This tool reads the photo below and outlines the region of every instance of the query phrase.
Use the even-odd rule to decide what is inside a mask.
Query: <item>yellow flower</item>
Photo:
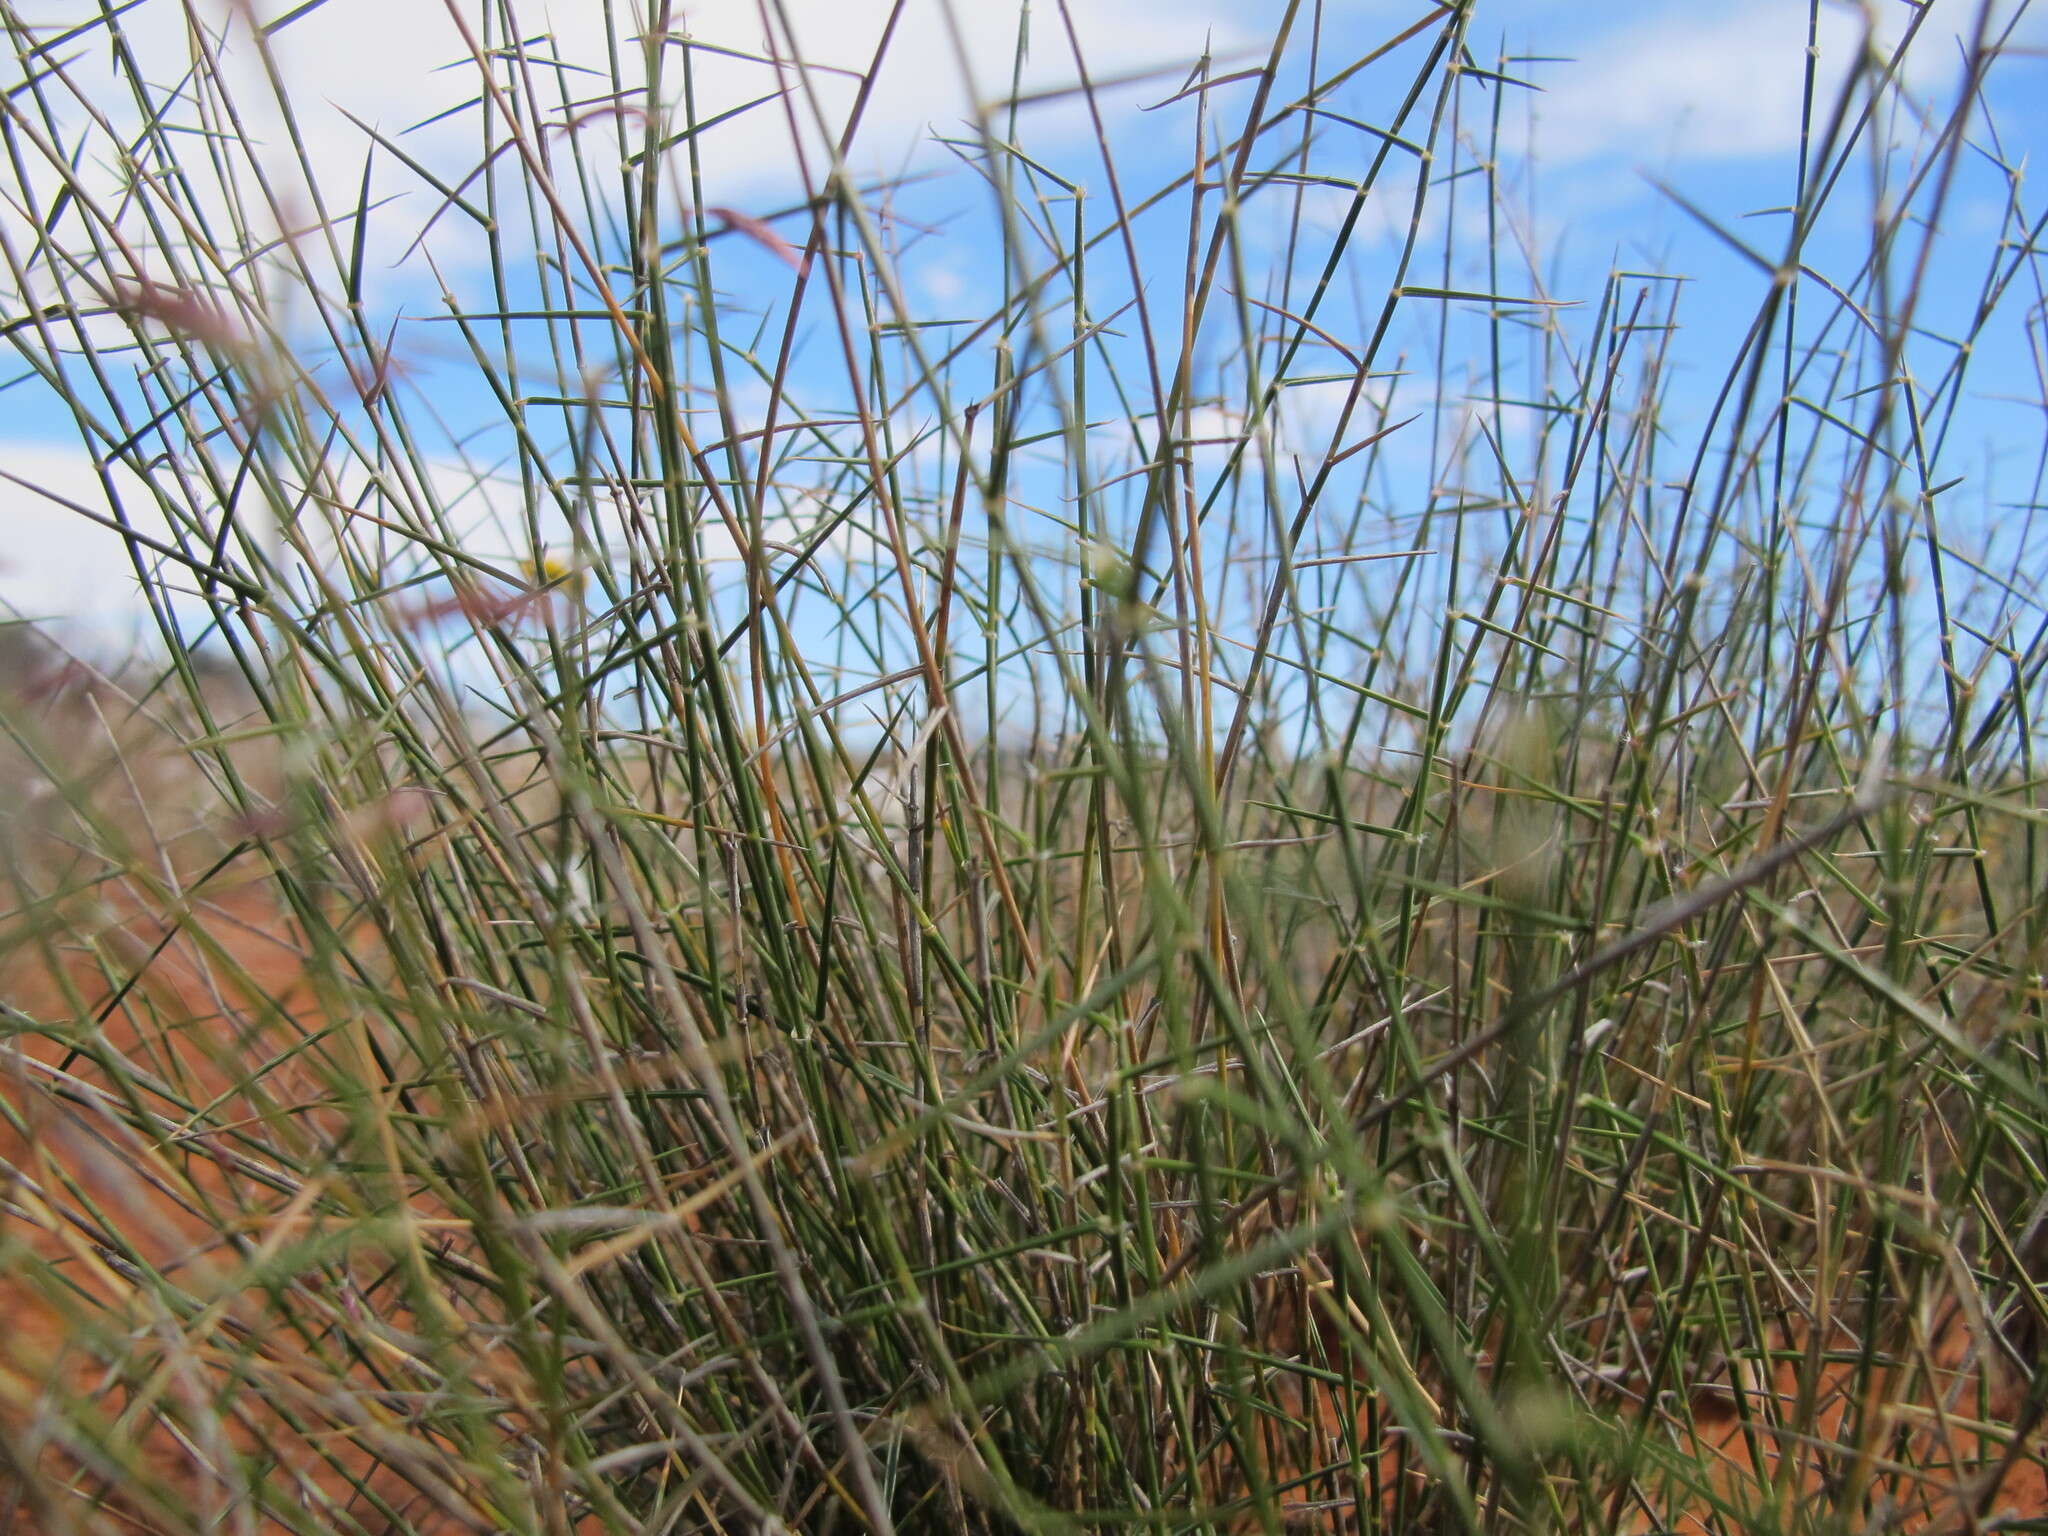
[[[537,556],[521,562],[520,571],[530,585],[538,589],[563,588],[570,596],[580,596],[586,581],[586,573],[584,569],[567,558],[552,551],[540,551]]]

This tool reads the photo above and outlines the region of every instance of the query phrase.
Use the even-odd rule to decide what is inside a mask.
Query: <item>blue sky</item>
[[[1678,437],[1704,414],[1769,278],[1703,222],[1702,214],[1773,262],[1785,247],[1808,20],[1805,0],[1606,6],[1480,0],[1468,35],[1475,63],[1526,81],[1465,95],[1473,119],[1501,98],[1501,179],[1515,228],[1495,231],[1495,249],[1525,247],[1557,312],[1561,336],[1589,317],[1614,269],[1685,277],[1668,418]],[[988,188],[936,139],[965,137],[969,75],[984,99],[1005,91],[1019,13],[1011,6],[913,0],[850,164],[864,175],[918,177],[893,195],[906,302],[921,319],[981,315],[1000,293],[996,228]],[[340,207],[353,203],[372,123],[452,180],[475,162],[475,109],[436,116],[474,96],[459,29],[440,6],[416,0],[329,0],[276,35],[317,179]],[[1073,0],[1068,9],[1092,73],[1100,93],[1120,177],[1135,196],[1188,164],[1197,110],[1192,98],[1157,107],[1205,50],[1221,75],[1256,64],[1283,8],[1205,0]],[[496,414],[475,375],[443,360],[453,339],[437,320],[442,282],[469,300],[482,291],[481,242],[460,217],[443,217],[413,246],[435,198],[388,155],[378,157],[375,191],[393,198],[373,223],[366,297],[455,431]],[[1953,501],[1988,562],[2027,566],[2026,519],[2005,509],[2026,496],[2042,433],[2041,390],[2022,295],[1980,343],[1950,457],[1970,483]],[[0,605],[114,634],[140,613],[132,577],[109,535],[9,482],[0,486],[0,513],[14,528],[0,572]],[[1056,4],[1034,5],[1020,134],[1033,156],[1107,207],[1106,181]],[[1919,320],[1934,335],[1916,367],[1938,366],[1941,335],[1962,327],[2006,218],[2007,177],[1984,153],[1961,162]],[[729,119],[703,138],[704,204],[766,215],[799,196],[788,121],[777,104]],[[0,468],[89,504],[99,500],[93,469],[56,404],[31,380],[0,393]],[[1410,178],[1398,162],[1367,206],[1342,287],[1317,322],[1341,341],[1368,333],[1407,224]],[[1313,164],[1333,181],[1360,174],[1379,143],[1353,125],[1389,123],[1429,32],[1365,71],[1327,102]],[[1302,10],[1276,100],[1306,83],[1311,29],[1325,71],[1428,15],[1430,7],[1363,1]],[[1972,140],[1988,149],[1994,123],[2008,163],[2020,165],[2044,128],[2042,28],[2022,17],[2019,49],[1995,70]],[[1303,251],[1327,239],[1351,198],[1339,185],[1268,189],[1246,206],[1244,248],[1270,294],[1298,207]],[[1432,189],[1417,281],[1484,287],[1485,199],[1474,180]],[[811,63],[858,69],[870,55],[886,9],[878,0],[800,0],[788,8],[790,31]],[[1975,3],[1933,0],[1906,68],[1907,95],[1938,115],[1952,108]],[[1865,156],[1804,252],[1809,266],[1846,284],[1866,243],[1876,188]],[[1904,5],[1821,9],[1816,80],[1831,102],[1866,32],[1895,38],[1916,13]],[[1484,356],[1485,319],[1472,305],[1455,309],[1440,342],[1438,305],[1402,309],[1385,357]],[[1161,314],[1176,311],[1187,223],[1184,200],[1138,221],[1138,254],[1147,297]],[[736,305],[774,320],[791,276],[771,252],[734,239],[719,247],[719,283]],[[605,43],[595,5],[522,6],[524,27],[570,65],[602,65]],[[768,66],[717,54],[700,67],[698,112],[706,117],[763,95],[778,77]],[[698,40],[740,52],[759,50],[762,13],[751,3],[690,7],[679,24]],[[487,485],[461,501],[477,552],[493,559],[520,555],[521,521]],[[1423,496],[1445,473],[1420,425],[1386,451],[1389,498]],[[127,21],[170,81],[185,58],[177,5],[141,0]],[[845,390],[824,345],[799,357],[798,388],[822,412]],[[1293,396],[1302,436],[1329,430],[1337,388]],[[818,72],[816,111],[835,124],[851,95],[849,77]],[[1022,488],[1056,516],[1061,471],[1048,453]],[[1211,91],[1212,121],[1236,123],[1250,103],[1248,82]],[[1908,163],[1918,129],[1903,113],[1878,130]],[[1460,163],[1469,168],[1487,141],[1484,121],[1464,120]],[[1130,286],[1110,273],[1092,303],[1099,316]],[[742,386],[741,418],[763,408],[758,386]],[[88,85],[102,62],[88,49],[75,66]],[[916,401],[906,426],[930,423],[931,401]],[[449,453],[450,495],[470,473]],[[1113,425],[1102,438],[1106,470],[1117,448]],[[1439,265],[1447,231],[1454,261],[1446,278]],[[1108,352],[1136,368],[1135,343]]]

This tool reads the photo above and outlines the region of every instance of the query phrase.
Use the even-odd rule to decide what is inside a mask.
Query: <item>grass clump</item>
[[[593,7],[584,56],[507,3],[456,8],[466,86],[430,140],[358,120],[345,179],[283,56],[320,9],[190,11],[166,43],[141,6],[49,25],[0,0],[16,63],[0,112],[10,386],[83,450],[91,490],[64,505],[116,534],[148,607],[152,644],[122,665],[9,628],[7,877],[0,1480],[16,1521],[43,1531],[1978,1530],[2039,1517],[2043,1227],[2041,603],[2031,508],[1963,507],[1980,385],[2039,338],[2037,221],[1996,106],[2015,17],[1936,4],[1829,76],[1811,56],[1774,222],[1739,229],[1674,189],[1730,268],[1558,279],[1515,122],[1541,63],[1488,44],[1485,7],[1443,4],[1383,30],[1290,4],[1249,52],[1140,82],[1165,102],[1135,130],[1129,84],[1094,71],[1066,5],[1020,13],[1014,52],[937,144],[954,174],[868,175],[862,131],[906,26],[936,26],[976,68],[961,16],[889,17],[864,68],[832,71],[774,3],[752,54],[694,36],[669,8]],[[779,123],[786,205],[721,206],[719,136]],[[971,265],[947,314],[921,304],[928,249],[953,239]],[[1914,87],[1939,12],[1964,45],[1944,98]]]

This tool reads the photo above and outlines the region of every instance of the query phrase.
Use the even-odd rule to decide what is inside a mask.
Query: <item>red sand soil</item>
[[[311,1193],[276,1187],[230,1160],[177,1141],[168,1105],[153,1141],[93,1102],[106,1083],[91,1064],[32,1034],[0,1060],[0,1091],[29,1134],[0,1121],[0,1156],[24,1175],[4,1191],[0,1236],[49,1260],[64,1259],[72,1307],[122,1322],[130,1368],[116,1389],[48,1282],[0,1256],[0,1534],[162,1531],[167,1525],[145,1494],[153,1482],[176,1503],[225,1515],[223,1530],[280,1533],[282,1522],[238,1520],[219,1452],[229,1445],[275,1456],[272,1488],[281,1482],[317,1525],[374,1532],[490,1530],[477,1490],[459,1486],[461,1455],[444,1455],[337,1343],[343,1333],[361,1343],[364,1296],[300,1290],[292,1337],[221,1279],[243,1262],[222,1251],[202,1201],[236,1215],[256,1243],[282,1240]],[[2048,1518],[2048,1488],[2039,1460],[2007,1450],[2023,1384],[1994,1364],[1958,1307],[1935,1321],[1926,1372],[1880,1371],[1861,1383],[1844,1335],[1812,1372],[1815,1413],[1804,1436],[1774,1425],[1795,1418],[1808,1339],[1786,1339],[1768,1382],[1751,1377],[1747,1429],[1730,1390],[1692,1393],[1693,1430],[1667,1422],[1652,1427],[1672,1447],[1702,1452],[1717,1499],[1750,1518],[1712,1514],[1712,1503],[1681,1488],[1654,1486],[1622,1514],[1622,1529],[1697,1533],[1781,1527],[1798,1499],[1823,1500],[1848,1517],[1843,1529],[1973,1533],[1999,1522]],[[221,1041],[234,1041],[237,1061],[278,1058],[300,1032],[300,957],[286,924],[255,898],[208,905],[205,930],[250,978],[247,995],[218,982],[189,939],[136,919],[96,936],[118,975],[147,962],[140,985],[158,1022],[143,1036],[120,1007],[105,1022],[111,1047],[203,1104],[234,1081],[214,1059]],[[111,1470],[38,1436],[38,1407],[52,1391],[81,1394],[111,1415],[166,1404],[172,1414],[143,1413],[142,1466]],[[0,974],[0,996],[38,1021],[89,1016],[106,1003],[110,986],[82,949],[59,968],[17,958]],[[200,1318],[170,1319],[91,1240],[94,1206],[189,1294],[213,1303]],[[1328,1504],[1312,1478],[1282,1495],[1288,1530],[1354,1530],[1350,1511]],[[1344,1465],[1343,1396],[1314,1385],[1297,1405],[1317,1431],[1326,1465]],[[247,1115],[318,1097],[310,1076],[285,1066],[263,1077],[270,1104],[238,1103]],[[1303,1291],[1276,1293],[1270,1344],[1277,1353],[1301,1348]],[[481,1361],[479,1382],[516,1405],[522,1384],[502,1357]],[[321,1111],[296,1110],[296,1133],[317,1136]],[[1269,1482],[1297,1482],[1313,1469],[1268,1466]],[[256,1364],[230,1391],[228,1366]],[[392,1310],[390,1340],[402,1339],[403,1311]]]
[[[1916,1371],[1889,1362],[1863,1375],[1857,1336],[1837,1323],[1816,1348],[1811,1329],[1781,1333],[1751,1362],[1711,1364],[1662,1394],[1647,1438],[1662,1454],[1642,1457],[1632,1495],[1617,1511],[1606,1497],[1598,1506],[1631,1536],[1741,1536],[1750,1531],[1809,1530],[1975,1534],[2048,1521],[2048,1435],[2026,1401],[2027,1383],[1960,1304],[1952,1301],[1934,1311]],[[1277,1490],[1282,1527],[1290,1531],[1356,1532],[1356,1512],[1335,1502],[1349,1483],[1346,1429],[1364,1390],[1316,1381],[1281,1403],[1316,1433],[1316,1456],[1303,1463],[1264,1447],[1263,1481]],[[1338,1332],[1322,1315],[1332,1291],[1324,1284],[1314,1305],[1305,1274],[1270,1281],[1268,1352],[1326,1362],[1339,1358]],[[1380,1530],[1396,1530],[1397,1508],[1411,1521],[1434,1506],[1417,1459],[1397,1429],[1379,1441]],[[1598,1407],[1632,1432],[1641,1420],[1641,1394],[1624,1381]],[[1219,1501],[1243,1497],[1246,1479],[1221,1460],[1208,1492]],[[1265,1528],[1254,1514],[1235,1526],[1248,1532]]]
[[[369,1255],[337,1284],[303,1268],[285,1302],[293,1327],[280,1326],[277,1302],[246,1287],[247,1254],[303,1238],[317,1191],[243,1157],[225,1137],[179,1139],[173,1100],[144,1101],[156,1134],[139,1134],[104,1096],[112,1081],[91,1061],[31,1033],[0,1055],[0,1093],[28,1130],[0,1121],[0,1156],[16,1170],[0,1207],[0,1291],[0,1533],[135,1532],[177,1527],[150,1503],[159,1490],[173,1507],[210,1512],[227,1532],[283,1532],[283,1521],[245,1520],[226,1449],[274,1457],[268,1488],[306,1510],[314,1528],[451,1532],[497,1528],[459,1478],[463,1462],[406,1415],[425,1383],[406,1355],[407,1318],[385,1255]],[[299,952],[275,910],[253,899],[209,903],[199,918],[232,967],[157,921],[113,921],[92,941],[119,975],[143,974],[124,1006],[106,1012],[105,1045],[223,1123],[267,1118],[267,1128],[315,1141],[335,1126],[311,1071],[290,1064],[307,1012]],[[103,1011],[111,986],[83,944],[54,965],[15,954],[0,973],[0,996],[38,1022],[90,1018]],[[139,1421],[139,1464],[112,1468],[49,1436],[63,1399]],[[102,1221],[205,1310],[171,1317],[128,1263],[93,1242]],[[522,1395],[503,1348],[480,1340],[472,1389],[517,1403]],[[227,1060],[273,1062],[256,1095],[238,1090]],[[221,1242],[223,1218],[244,1241],[239,1256]],[[22,1247],[56,1266],[38,1274],[21,1260]]]

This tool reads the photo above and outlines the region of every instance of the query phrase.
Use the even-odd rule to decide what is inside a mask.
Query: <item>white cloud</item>
[[[89,454],[67,443],[0,439],[0,466],[17,480],[0,479],[0,619],[40,621],[86,649],[117,651],[134,644],[149,627],[149,607],[121,535],[75,509],[111,517],[112,506]],[[405,505],[375,504],[388,527],[337,515],[313,501],[300,514],[296,536],[320,567],[338,572],[337,543],[348,540],[354,565],[370,582],[401,582],[438,569],[440,559],[393,527],[437,528],[440,513],[462,552],[512,575],[530,566],[536,534],[542,554],[567,560],[577,543],[561,509],[546,498],[530,510],[523,486],[506,476],[447,460],[430,462],[424,488],[388,487]],[[778,478],[762,525],[773,567],[817,539],[835,513],[817,487]],[[622,565],[627,558],[627,508],[602,495],[589,510],[583,546],[592,559]],[[149,486],[118,464],[111,476],[122,512],[142,537],[171,543],[171,530]],[[185,618],[203,618],[204,606],[193,592],[198,580],[185,566],[144,549],[143,560],[157,586]],[[879,555],[873,539],[857,524],[841,524],[828,535],[818,558],[826,568]],[[707,509],[700,550],[707,562],[736,567],[740,550],[728,531]],[[437,577],[399,597],[394,613],[431,606],[447,592]],[[239,513],[266,547],[278,547],[265,510],[253,505]],[[169,469],[160,464],[151,479],[176,498]],[[288,572],[300,569],[297,558],[273,556]],[[341,471],[352,486],[361,476]]]
[[[435,68],[468,55],[446,6],[430,0],[332,0],[276,35],[277,48],[321,170],[352,177],[360,168],[364,137],[334,109],[343,108],[391,133],[475,95],[474,67]],[[959,52],[984,98],[1007,90],[1017,27],[1016,6],[975,0],[909,0],[875,85],[854,156],[856,170],[894,169],[932,123],[949,132],[971,111]],[[706,51],[694,54],[697,116],[710,118],[790,84],[792,106],[819,175],[809,90],[835,136],[855,95],[855,83],[845,72],[869,68],[894,0],[792,0],[785,9],[801,59],[819,69],[800,73]],[[1221,0],[1134,5],[1127,0],[1080,0],[1072,8],[1084,53],[1096,77],[1193,60],[1212,37],[1220,48],[1234,45],[1242,35]],[[701,142],[710,202],[793,187],[790,111],[772,101],[711,129]],[[562,76],[569,98],[592,100],[611,90],[603,7],[594,0],[559,0],[552,6],[528,2],[514,7],[538,59],[552,53],[571,68]],[[711,0],[682,10],[674,32],[713,47],[764,56],[771,51],[757,0]],[[1034,12],[1033,45],[1024,77],[1027,90],[1056,88],[1074,79],[1070,48],[1051,12]],[[408,147],[445,169],[444,155],[474,155],[474,111],[407,138]],[[637,83],[638,20],[622,5],[620,49],[628,84]],[[665,57],[665,96],[677,107],[683,82],[683,50],[671,46]],[[548,98],[558,94],[546,66],[528,67]],[[266,0],[261,12],[283,14],[294,0]],[[475,37],[477,5],[460,6]],[[1043,138],[1046,112],[1033,124]]]
[[[352,117],[390,139],[446,183],[461,184],[479,168],[481,88],[463,31],[480,45],[503,45],[503,36],[482,30],[480,0],[364,0],[329,0],[269,36],[292,113],[288,125],[243,16],[271,23],[296,10],[299,0],[198,0],[196,30],[180,0],[145,0],[122,11],[120,25],[156,94],[183,93],[173,116],[196,119],[195,54],[218,49],[222,79],[280,205],[277,221],[254,207],[257,231],[310,226],[309,172],[331,219],[352,213],[372,141]],[[803,143],[814,181],[826,170],[815,115],[836,138],[856,95],[851,72],[869,68],[894,0],[791,0],[785,9],[808,72],[732,57],[767,51],[760,6],[753,0],[710,0],[679,15],[674,31],[725,52],[693,51],[695,115],[706,120],[789,87],[789,102],[769,100],[706,131],[698,142],[706,204],[755,211],[794,199],[800,187],[793,141]],[[1015,5],[968,0],[910,0],[887,53],[850,160],[859,176],[899,172],[934,128],[953,135],[972,110],[959,53],[984,98],[1008,90],[1018,18]],[[544,136],[557,181],[573,203],[582,174],[603,198],[615,195],[617,148],[603,104],[613,98],[638,107],[640,18],[631,4],[618,4],[620,80],[612,77],[604,6],[596,0],[522,0],[511,7],[527,50],[523,69],[552,126],[579,117],[580,171],[559,130]],[[1129,0],[1076,0],[1072,7],[1084,54],[1097,80],[1192,60],[1210,44],[1227,51],[1244,37],[1223,0],[1131,4]],[[373,215],[365,272],[374,309],[411,292],[439,293],[432,269],[418,260],[397,264],[442,198],[391,154],[378,148],[372,196],[402,198]],[[63,74],[42,88],[56,115],[53,153],[68,153],[94,111],[122,143],[135,141],[142,117],[101,38],[89,33],[63,55]],[[1022,84],[1030,91],[1057,90],[1076,76],[1064,29],[1041,7]],[[446,272],[474,263],[483,250],[479,229],[466,216],[442,215],[427,246]],[[122,174],[107,135],[92,135],[78,173],[109,206],[122,201]],[[1074,99],[1029,108],[1034,146],[1087,133],[1085,114]],[[186,191],[217,229],[228,227],[230,201],[195,151]],[[663,108],[681,123],[684,49],[665,50]],[[122,233],[145,270],[152,270],[153,233],[130,201]],[[45,210],[61,185],[55,169],[29,156],[29,180]],[[0,206],[0,226],[22,251],[38,234],[23,213]],[[506,239],[519,249],[525,199],[516,193],[498,204]],[[246,183],[238,194],[245,216],[260,199]],[[334,233],[345,261],[350,227]],[[48,32],[70,21],[44,17]],[[680,151],[670,171],[686,175]]]
[[[1646,7],[1637,20],[1576,50],[1576,62],[1546,66],[1540,81],[1547,89],[1534,103],[1536,150],[1545,157],[1567,161],[1612,155],[1637,162],[1698,161],[1783,153],[1797,138],[1801,117],[1808,15],[1806,0],[1742,0],[1726,7]],[[1833,3],[1822,6],[1817,48],[1815,126],[1823,126],[1864,43],[1864,22],[1859,10]],[[1908,53],[1906,85],[1917,94],[1940,91],[1957,77],[1957,52],[1937,23],[1927,24]]]
[[[124,635],[146,620],[148,609],[122,537],[65,506],[56,496],[104,516],[112,516],[110,501],[91,459],[81,450],[56,443],[0,441],[0,468],[53,494],[44,496],[11,480],[0,480],[0,601],[0,614],[8,618],[88,620],[109,636]],[[170,528],[150,493],[132,474],[117,465],[111,477],[121,508],[139,534],[166,540]],[[145,562],[154,565],[158,558],[145,552]]]

